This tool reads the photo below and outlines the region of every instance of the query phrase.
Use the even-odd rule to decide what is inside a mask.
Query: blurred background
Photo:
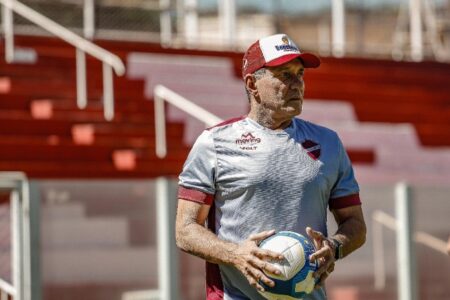
[[[450,227],[450,0],[320,0],[313,1],[267,0],[0,0],[2,26],[0,45],[0,299],[95,300],[205,299],[204,262],[179,251],[174,246],[173,222],[176,206],[177,177],[194,140],[205,127],[226,119],[247,114],[248,104],[240,74],[243,51],[260,37],[281,32],[289,35],[301,49],[320,54],[322,67],[306,72],[306,99],[301,117],[331,128],[338,132],[352,161],[360,185],[368,236],[365,246],[339,263],[327,284],[329,299],[450,299],[450,258],[446,250]],[[335,225],[330,214],[329,231],[333,232]]]

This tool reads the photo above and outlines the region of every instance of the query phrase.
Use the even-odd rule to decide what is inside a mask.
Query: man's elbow
[[[183,238],[183,230],[179,228],[176,228],[175,235],[176,246],[182,250],[184,250],[185,244],[185,242]]]
[[[364,221],[361,221],[360,229],[359,232],[360,232],[358,240],[358,248],[364,245],[366,241],[367,230],[366,225]]]
[[[189,249],[189,230],[185,227],[178,228],[177,226],[175,233],[175,237],[176,245],[180,250],[187,252]]]

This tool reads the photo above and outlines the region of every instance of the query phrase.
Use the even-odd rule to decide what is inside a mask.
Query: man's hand
[[[272,287],[274,286],[274,282],[265,275],[263,271],[265,271],[276,274],[280,274],[280,271],[267,261],[278,260],[283,260],[284,258],[282,254],[271,251],[260,249],[258,246],[259,242],[274,234],[274,229],[269,231],[265,231],[249,236],[249,238],[243,242],[237,247],[233,264],[247,279],[252,286],[261,291],[265,290],[259,283],[259,279],[265,284]]]
[[[320,278],[319,282],[317,283],[316,287],[322,286],[325,280],[334,269],[335,263],[335,256],[334,258],[335,251],[333,243],[328,240],[321,232],[315,231],[309,227],[307,227],[306,232],[311,239],[313,240],[316,251],[309,257],[310,261],[318,260],[319,264],[319,268],[314,274],[314,278]]]

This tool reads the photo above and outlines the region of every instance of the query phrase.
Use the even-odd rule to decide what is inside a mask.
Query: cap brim
[[[320,66],[320,59],[315,55],[311,53],[299,53],[301,54],[295,53],[297,54],[289,54],[275,59],[265,64],[265,66],[279,66],[288,62],[292,61],[293,59],[300,58],[302,61],[305,68],[316,68]]]

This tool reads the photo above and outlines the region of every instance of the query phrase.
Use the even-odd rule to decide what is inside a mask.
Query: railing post
[[[161,0],[159,1],[160,11],[160,40],[162,45],[170,45],[172,41],[172,34],[171,13],[171,7],[170,0]]]
[[[78,48],[76,48],[76,71],[77,93],[77,105],[79,109],[83,109],[86,108],[87,104],[86,77],[86,57],[85,52]]]
[[[188,46],[197,46],[198,40],[198,15],[197,0],[184,0],[185,6],[184,29],[185,27],[185,39]]]
[[[423,49],[422,26],[421,11],[422,9],[421,4],[422,0],[410,0],[409,3],[410,28],[411,57],[415,61],[421,61],[423,58]]]
[[[164,101],[162,93],[160,89],[156,88],[154,93],[155,97],[154,102],[155,127],[156,149],[156,155],[160,158],[164,158],[167,154],[166,138],[165,117]]]
[[[83,33],[84,31],[84,37],[91,40],[93,39],[95,32],[95,7],[94,0],[84,0],[83,13],[84,28]]]
[[[8,63],[12,63],[14,60],[14,43],[13,20],[13,12],[11,6],[12,5],[10,0],[6,0],[5,5],[3,5],[2,15],[3,27],[5,39],[5,61]]]
[[[413,300],[417,299],[416,265],[416,260],[413,241],[414,234],[413,229],[413,222],[414,214],[410,188],[404,183],[397,184],[395,192],[396,196],[396,208],[397,230],[397,247],[398,281],[399,286],[398,291],[398,300]]]
[[[23,265],[22,261],[23,253],[23,237],[22,232],[21,209],[19,194],[17,190],[13,190],[10,195],[11,209],[11,219],[12,229],[11,227],[12,245],[11,249],[12,255],[11,254],[12,264],[12,284],[15,288],[15,300],[24,300],[23,295]]]
[[[103,94],[104,112],[104,116],[106,120],[111,121],[114,117],[114,99],[113,80],[113,76],[112,67],[108,64],[104,62],[103,63]]]
[[[374,283],[375,289],[379,290],[383,290],[385,288],[386,278],[384,260],[384,255],[383,232],[383,225],[378,219],[379,215],[377,210],[373,215],[372,218],[373,241],[374,261]]]
[[[173,213],[172,206],[170,202],[172,200],[169,194],[169,180],[163,177],[159,177],[156,181],[157,231],[158,263],[158,270],[159,274],[158,279],[159,283],[158,283],[161,300],[175,300],[179,299],[178,290],[178,282],[177,278],[179,275],[176,265],[178,261],[177,255],[178,251],[173,244],[175,237],[174,233],[175,231],[172,218]]]
[[[345,53],[345,7],[344,0],[332,0],[332,52],[333,56],[338,57],[343,57]]]
[[[235,46],[236,38],[236,5],[235,0],[219,0],[219,15],[221,32],[223,33],[220,35],[226,39],[224,41],[227,46],[231,48]]]

